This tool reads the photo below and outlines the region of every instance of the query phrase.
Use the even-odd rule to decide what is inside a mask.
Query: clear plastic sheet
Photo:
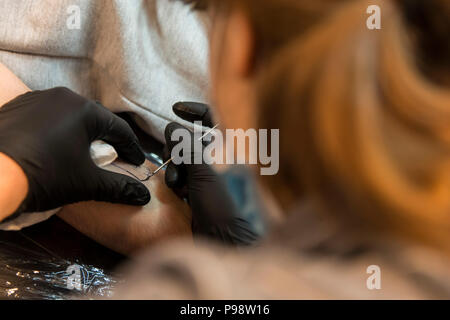
[[[51,254],[45,254],[17,245],[0,241],[0,299],[80,299],[100,297],[109,297],[118,281],[112,275],[108,275],[102,270],[93,266],[80,264],[76,260],[71,261],[52,256]],[[80,283],[80,287],[74,287],[70,288],[69,284],[74,277],[74,269],[78,270],[79,277],[74,279]]]

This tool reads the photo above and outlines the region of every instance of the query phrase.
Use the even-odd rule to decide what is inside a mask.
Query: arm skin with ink
[[[152,200],[148,205],[139,207],[128,205],[99,202],[83,202],[67,206],[60,211],[59,216],[74,227],[109,248],[124,254],[130,254],[139,249],[152,243],[169,237],[182,236],[190,237],[190,211],[188,207],[165,187],[164,181],[155,177],[144,184],[152,192]],[[2,171],[0,175],[0,221],[16,211],[27,195],[28,189],[27,178],[21,167],[7,156],[0,153],[0,167]],[[29,90],[19,79],[0,63],[0,106]],[[121,174],[127,174],[125,172],[116,171]],[[115,171],[112,166],[110,171]]]

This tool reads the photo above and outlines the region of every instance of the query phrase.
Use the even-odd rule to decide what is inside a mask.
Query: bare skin
[[[146,207],[135,207],[123,205],[115,205],[107,203],[87,202],[64,207],[59,213],[59,217],[83,233],[107,247],[120,253],[128,255],[164,239],[179,237],[185,237],[191,242],[191,213],[188,205],[181,200],[169,189],[165,185],[163,172],[144,183],[151,191],[152,199]],[[0,153],[0,221],[13,213],[24,199],[28,191],[28,183],[25,175],[19,166],[6,156]],[[29,88],[0,62],[0,107],[17,96],[28,92]],[[126,173],[110,165],[109,170],[125,174]],[[153,167],[148,161],[145,166]],[[127,167],[122,163],[120,167]]]
[[[16,211],[27,195],[28,189],[28,181],[23,171],[17,163],[3,153],[0,153],[0,221],[6,218],[14,212]]]
[[[9,101],[20,95],[30,91],[28,87],[7,68],[0,62],[0,107]]]
[[[4,219],[16,211],[26,196],[28,191],[28,182],[24,172],[13,160],[3,153],[0,153],[0,221]],[[8,69],[4,65],[0,63],[0,108],[7,102],[19,95],[27,92],[29,89]]]
[[[189,206],[182,201],[165,185],[163,171],[144,183],[151,192],[152,198],[149,204],[143,207],[134,207],[123,205],[113,205],[106,203],[93,202],[81,203],[64,207],[57,215],[80,231],[103,245],[123,254],[129,255],[139,250],[164,240],[185,236],[191,240],[191,216]],[[110,165],[107,169],[113,171],[124,174],[125,172]],[[144,165],[153,170],[157,167],[147,161]],[[132,171],[132,166],[120,163],[122,168]]]

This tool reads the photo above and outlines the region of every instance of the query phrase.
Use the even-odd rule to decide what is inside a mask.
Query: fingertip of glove
[[[175,122],[172,122],[168,124],[165,129],[165,136],[167,137],[171,137],[173,132],[178,129],[185,129],[186,131],[186,128],[180,124]]]
[[[175,114],[182,119],[190,122],[201,121],[203,120],[205,115],[209,112],[209,106],[205,104],[201,103],[193,102],[179,102],[174,104],[172,108]]]
[[[170,151],[178,142],[179,141],[175,141],[171,139],[174,138],[174,132],[177,130],[186,130],[188,133],[189,131],[187,128],[180,124],[173,122],[167,125],[165,129],[165,137],[166,143]]]
[[[144,151],[142,149],[137,142],[135,142],[130,149],[131,152],[125,157],[125,155],[119,155],[125,160],[136,166],[140,166],[141,165],[145,162],[146,158]]]
[[[177,187],[179,179],[179,174],[177,169],[171,164],[170,163],[166,170],[165,176],[165,180],[166,184],[169,188],[173,188]]]
[[[136,145],[136,165],[141,165],[145,163],[146,157],[144,152],[141,147],[137,144]]]
[[[126,188],[125,194],[127,199],[128,204],[138,206],[143,206],[149,203],[151,199],[151,196],[149,191],[143,184],[139,183],[129,183]]]

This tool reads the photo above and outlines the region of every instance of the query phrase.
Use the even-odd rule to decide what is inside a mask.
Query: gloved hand
[[[185,164],[177,165],[170,163],[166,170],[165,179],[168,186],[187,198],[191,207],[193,216],[193,234],[203,236],[233,245],[249,245],[257,240],[257,235],[252,230],[250,223],[240,216],[239,211],[230,195],[224,182],[211,166],[204,163],[200,164]],[[206,127],[213,127],[210,109],[207,105],[187,102],[175,104],[173,108],[174,113],[181,118],[190,122],[199,121]],[[170,158],[171,151],[179,141],[171,141],[172,133],[178,129],[189,131],[193,143],[194,135],[186,127],[174,122],[166,126],[165,135],[167,146],[165,158]],[[195,151],[192,147],[191,160],[195,158]]]
[[[88,100],[65,88],[55,88],[50,90],[29,92],[16,98],[0,108],[0,151],[14,160],[23,170],[28,180],[29,188],[27,196],[16,214],[26,212],[39,212],[54,209],[64,205],[82,201],[92,200],[133,205],[146,205],[150,200],[150,194],[145,186],[132,178],[103,170],[96,166],[90,156],[90,145],[95,140],[102,140],[114,146],[121,158],[135,165],[140,165],[145,161],[145,157],[133,132],[126,122],[109,111],[98,103]]]

